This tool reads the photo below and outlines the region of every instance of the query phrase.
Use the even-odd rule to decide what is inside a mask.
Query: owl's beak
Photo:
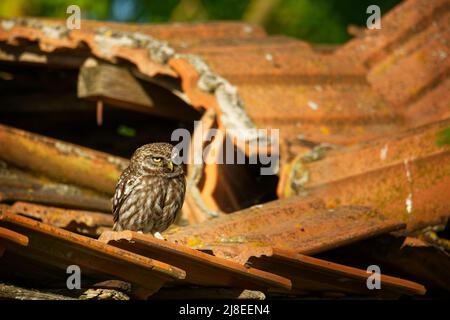
[[[173,168],[173,164],[170,160],[167,164],[167,168],[171,171],[173,171],[174,167]]]

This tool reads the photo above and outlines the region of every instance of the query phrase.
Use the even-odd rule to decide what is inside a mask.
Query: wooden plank
[[[66,296],[58,294],[51,293],[28,289],[21,287],[16,286],[3,283],[0,283],[0,300],[6,299],[11,300],[76,300],[76,299]]]
[[[132,76],[128,69],[106,64],[98,64],[96,60],[92,59],[88,59],[80,69],[78,84],[78,97],[93,100],[101,100],[112,105],[141,110],[146,108],[149,109],[154,108],[154,103],[151,97],[145,91],[136,78]]]

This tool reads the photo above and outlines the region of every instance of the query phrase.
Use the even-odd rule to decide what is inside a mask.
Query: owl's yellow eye
[[[158,163],[160,163],[162,159],[161,157],[154,157],[152,158],[153,162]]]

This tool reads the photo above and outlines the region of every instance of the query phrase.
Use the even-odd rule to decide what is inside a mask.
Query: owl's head
[[[150,174],[151,175],[158,175],[170,177],[178,176],[184,173],[183,166],[173,163],[172,152],[174,147],[170,144],[166,143],[150,143],[152,144],[147,144],[140,147],[135,151],[131,159],[131,164],[135,170],[144,175]]]

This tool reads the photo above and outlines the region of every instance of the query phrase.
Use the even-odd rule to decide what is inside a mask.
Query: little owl
[[[135,151],[128,166],[122,173],[117,183],[112,207],[114,218],[113,231],[130,230],[146,233],[151,233],[158,238],[162,238],[160,233],[168,228],[174,221],[184,202],[186,184],[183,167],[172,163],[172,158],[173,145],[165,143],[153,143],[142,146]]]

